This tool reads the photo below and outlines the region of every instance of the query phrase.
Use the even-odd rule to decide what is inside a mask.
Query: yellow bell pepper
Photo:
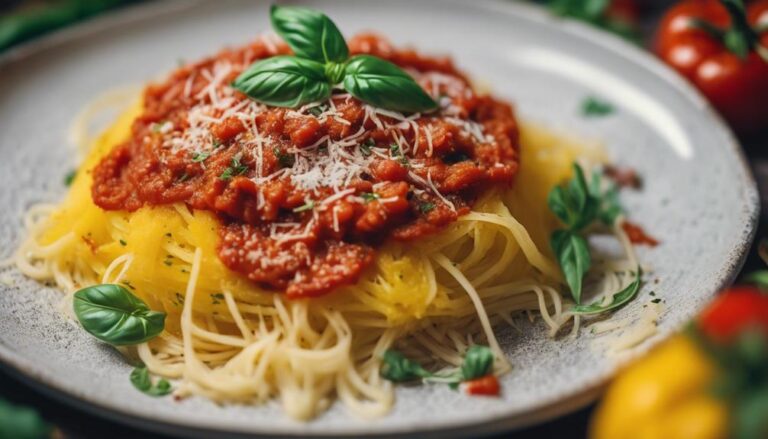
[[[711,385],[718,372],[717,366],[701,351],[694,340],[684,335],[677,335],[628,368],[612,383],[594,416],[590,428],[590,439],[728,439],[728,406],[710,394]]]

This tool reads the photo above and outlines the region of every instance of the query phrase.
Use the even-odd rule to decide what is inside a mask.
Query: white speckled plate
[[[643,260],[653,265],[659,283],[651,286],[667,302],[657,335],[629,353],[636,356],[675,331],[738,272],[753,235],[758,203],[755,186],[734,138],[694,89],[646,53],[619,40],[576,23],[556,20],[537,8],[508,1],[474,1],[396,0],[392,1],[311,1],[307,3],[327,11],[347,34],[366,29],[380,30],[398,43],[413,44],[428,52],[451,54],[463,69],[493,86],[495,92],[516,102],[522,118],[543,122],[556,129],[603,140],[615,161],[633,166],[645,177],[645,190],[623,197],[632,217],[660,238],[662,246],[640,252]],[[128,380],[130,367],[117,353],[97,342],[57,312],[58,292],[10,273],[14,285],[0,284],[0,358],[7,367],[58,396],[117,419],[159,430],[181,432],[186,436],[216,432],[264,435],[391,435],[399,433],[438,437],[472,435],[531,424],[572,410],[592,400],[622,361],[594,348],[593,337],[584,331],[579,338],[550,340],[536,323],[519,333],[507,332],[500,338],[515,368],[503,380],[503,397],[470,399],[442,386],[398,388],[396,405],[390,416],[368,422],[353,418],[339,404],[312,422],[300,424],[285,417],[276,404],[263,407],[219,406],[196,397],[177,404],[168,399],[152,399],[134,390]],[[173,68],[179,58],[191,59],[214,52],[223,45],[243,43],[268,27],[266,1],[152,3],[88,23],[6,54],[0,62],[0,257],[9,255],[20,240],[20,216],[31,203],[55,199],[63,193],[62,176],[76,164],[64,139],[72,116],[89,100],[113,86],[143,82]],[[594,93],[616,104],[619,112],[609,117],[585,120],[578,111],[581,100]],[[638,315],[651,287],[645,286],[639,299],[618,313],[617,318]]]

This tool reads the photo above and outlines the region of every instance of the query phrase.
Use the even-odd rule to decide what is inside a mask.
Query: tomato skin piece
[[[651,247],[655,247],[659,244],[658,240],[657,240],[646,233],[643,228],[633,223],[626,221],[624,221],[621,225],[622,228],[627,235],[628,238],[632,244],[641,245],[646,245]]]
[[[472,380],[462,383],[462,387],[467,395],[480,396],[499,396],[500,392],[500,385],[496,376],[491,374]]]
[[[686,0],[672,7],[663,18],[656,36],[655,51],[660,58],[688,79],[710,100],[737,133],[748,136],[768,129],[768,75],[768,61],[763,60],[754,50],[743,60],[729,50],[723,43],[706,31],[691,25],[692,20],[704,21],[720,29],[728,29],[731,21],[726,10],[718,0]],[[759,0],[748,5],[747,14],[748,20],[754,30],[768,22],[768,0]],[[768,31],[760,34],[760,42],[765,46],[768,41]]]
[[[755,286],[734,286],[726,290],[711,303],[700,315],[696,322],[701,332],[709,339],[717,343],[727,343],[731,341],[746,329],[756,330],[768,336],[768,295]]]

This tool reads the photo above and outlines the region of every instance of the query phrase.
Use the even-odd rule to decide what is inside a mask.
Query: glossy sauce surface
[[[469,211],[477,196],[494,186],[510,187],[519,165],[517,124],[510,104],[477,94],[449,59],[423,56],[411,50],[395,50],[382,38],[363,34],[349,41],[351,53],[372,53],[404,67],[441,106],[431,114],[403,114],[370,107],[338,88],[329,101],[292,109],[263,106],[228,86],[254,60],[290,52],[281,42],[264,37],[244,47],[227,50],[195,64],[180,67],[165,80],[145,88],[143,114],[134,121],[131,138],[116,147],[93,171],[92,197],[103,209],[132,211],[146,205],[185,203],[189,208],[213,211],[221,218],[219,256],[227,267],[262,285],[298,297],[323,295],[338,286],[353,283],[373,260],[376,247],[389,238],[408,242],[436,232]]]

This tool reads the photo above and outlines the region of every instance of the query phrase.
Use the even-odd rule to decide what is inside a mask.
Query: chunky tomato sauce
[[[376,247],[389,238],[407,242],[438,231],[469,210],[479,194],[493,186],[510,187],[518,168],[518,129],[511,105],[476,93],[448,59],[423,56],[411,50],[397,50],[378,37],[364,34],[350,41],[351,53],[372,53],[404,67],[440,104],[440,109],[430,114],[401,114],[372,108],[338,89],[329,101],[292,109],[263,106],[228,86],[254,60],[290,52],[284,44],[264,38],[239,49],[226,50],[209,59],[177,69],[168,79],[145,88],[143,112],[134,122],[130,139],[117,147],[94,168],[92,194],[95,203],[104,209],[132,211],[146,205],[184,203],[191,208],[213,211],[221,218],[219,256],[227,267],[266,287],[286,291],[290,298],[322,295],[341,285],[352,284],[373,261]]]

